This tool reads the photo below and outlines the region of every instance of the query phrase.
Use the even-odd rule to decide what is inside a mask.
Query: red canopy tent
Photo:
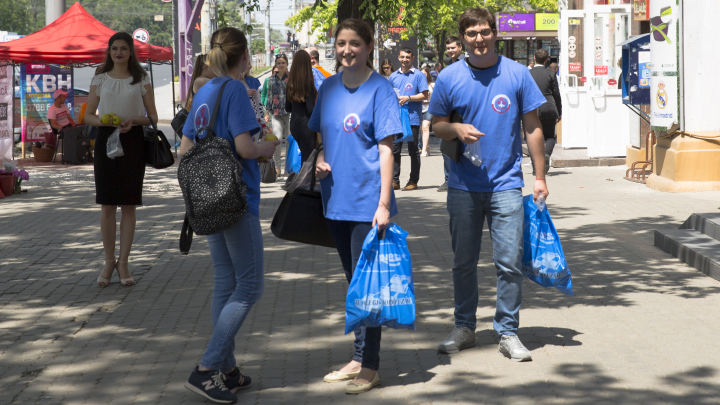
[[[97,65],[105,61],[109,38],[117,32],[102,24],[91,15],[77,2],[55,21],[38,31],[22,38],[0,44],[0,61],[15,64],[40,63],[64,65],[74,67],[79,67]],[[152,64],[172,64],[173,58],[173,48],[150,45],[134,40],[135,54],[139,60],[150,64],[150,76],[152,81]],[[25,156],[25,143],[23,143],[23,156]],[[174,65],[171,73],[174,77]],[[173,100],[175,99],[173,86]]]
[[[77,2],[55,21],[42,29],[25,37],[4,43],[0,43],[0,60],[12,61],[16,63],[47,63],[79,66],[103,63],[109,39],[116,32],[94,18]],[[150,45],[134,40],[135,52],[139,60],[160,63],[164,62],[169,63],[173,60],[173,48]]]

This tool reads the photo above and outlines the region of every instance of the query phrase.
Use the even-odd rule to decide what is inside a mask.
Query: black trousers
[[[543,132],[545,147],[546,165],[549,164],[549,157],[551,156],[557,141],[556,133],[555,132],[557,121],[556,119],[552,119],[548,120],[541,120],[541,124]],[[535,173],[535,168],[533,160],[530,154],[533,171]],[[548,169],[546,166],[546,173]]]
[[[419,182],[420,162],[420,151],[418,147],[419,130],[420,126],[411,125],[413,140],[407,142],[409,155],[411,160],[411,164],[410,181],[416,184]],[[394,167],[393,180],[400,185],[401,157],[403,142],[398,142],[393,144]]]

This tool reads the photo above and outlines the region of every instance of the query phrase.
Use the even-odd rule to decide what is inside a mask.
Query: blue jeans
[[[200,364],[204,367],[215,370],[230,371],[236,366],[236,360],[234,355],[235,337],[254,303],[259,300],[264,290],[263,240],[258,216],[248,211],[233,225],[224,231],[207,236],[215,273],[212,306],[213,333]]]
[[[519,311],[522,299],[522,289],[523,275],[522,270],[524,211],[522,201],[522,193],[520,189],[514,189],[497,192],[470,192],[449,187],[447,199],[447,204],[450,217],[450,228],[454,253],[453,276],[456,326],[467,328],[474,331],[476,327],[476,312],[478,304],[478,289],[477,268],[481,247],[481,239],[484,220],[487,219],[493,246],[493,260],[497,270],[497,292],[496,311],[493,322],[494,328],[499,335],[515,335],[519,325]]]
[[[372,228],[372,224],[368,222],[341,221],[326,219],[330,233],[338,251],[348,283],[352,281],[352,275],[362,251],[363,242]],[[377,371],[379,367],[379,356],[381,336],[381,327],[368,327],[362,326],[354,331],[355,335],[353,360],[362,363],[362,367]]]

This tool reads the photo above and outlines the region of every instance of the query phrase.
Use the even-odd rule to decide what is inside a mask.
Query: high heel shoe
[[[112,275],[115,270],[117,266],[117,261],[116,263],[114,256],[113,259],[109,260],[105,259],[105,264],[112,263],[112,269],[110,274],[108,278],[107,279],[102,277],[102,271],[100,276],[98,276],[97,281],[97,285],[104,288],[108,286],[112,277]]]
[[[132,276],[128,278],[122,278],[121,276],[120,281],[121,285],[126,286],[131,286],[135,284],[135,282]],[[128,261],[122,261],[118,260],[116,263],[116,267],[118,271],[119,277],[120,275],[119,264],[126,264],[127,266]],[[129,273],[129,268],[128,271]]]

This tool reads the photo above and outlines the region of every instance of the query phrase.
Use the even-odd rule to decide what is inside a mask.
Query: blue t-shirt
[[[245,76],[245,79],[250,89],[258,90],[261,86],[260,80],[256,78],[251,76]]]
[[[381,189],[380,163],[378,143],[386,137],[402,133],[399,107],[396,94],[387,79],[375,72],[358,88],[350,89],[344,85],[341,72],[326,79],[319,91],[315,108],[308,124],[311,130],[321,133],[325,160],[331,166],[331,173],[320,181],[325,215],[328,219],[363,222],[371,222],[378,207]],[[394,216],[398,212],[394,195],[391,189],[390,216]]]
[[[407,73],[403,73],[401,69],[392,73],[389,80],[393,87],[399,90],[399,96],[413,96],[429,89],[425,73],[413,67],[411,67]],[[409,107],[409,111],[410,123],[417,126],[421,125],[422,107],[422,101],[414,101],[408,103]]]
[[[325,77],[317,68],[313,67],[312,66],[312,70],[314,82],[317,91],[320,87],[326,78]]]
[[[526,67],[502,56],[498,56],[498,62],[492,67],[482,70],[471,69],[466,63],[467,59],[454,63],[439,73],[428,112],[434,116],[448,117],[456,110],[463,118],[464,123],[471,124],[486,136],[480,138],[482,164],[478,167],[472,164],[470,160],[462,156],[459,162],[450,161],[450,170],[448,178],[448,186],[459,189],[475,192],[494,192],[523,187],[524,183],[521,168],[522,157],[520,124],[522,115],[536,109],[546,101]],[[463,149],[469,145],[462,144]]]
[[[247,186],[248,209],[259,217],[260,187],[260,171],[256,159],[242,159],[237,153],[234,141],[235,137],[245,132],[253,132],[260,128],[245,87],[240,81],[231,79],[224,89],[215,124],[214,133],[218,137],[228,140],[231,147],[240,161],[243,169],[242,177]],[[208,125],[212,115],[220,88],[230,78],[226,76],[215,78],[203,85],[193,98],[193,102],[183,129],[183,135],[195,141],[197,135],[197,130]],[[206,135],[203,131],[199,136],[202,138]]]

